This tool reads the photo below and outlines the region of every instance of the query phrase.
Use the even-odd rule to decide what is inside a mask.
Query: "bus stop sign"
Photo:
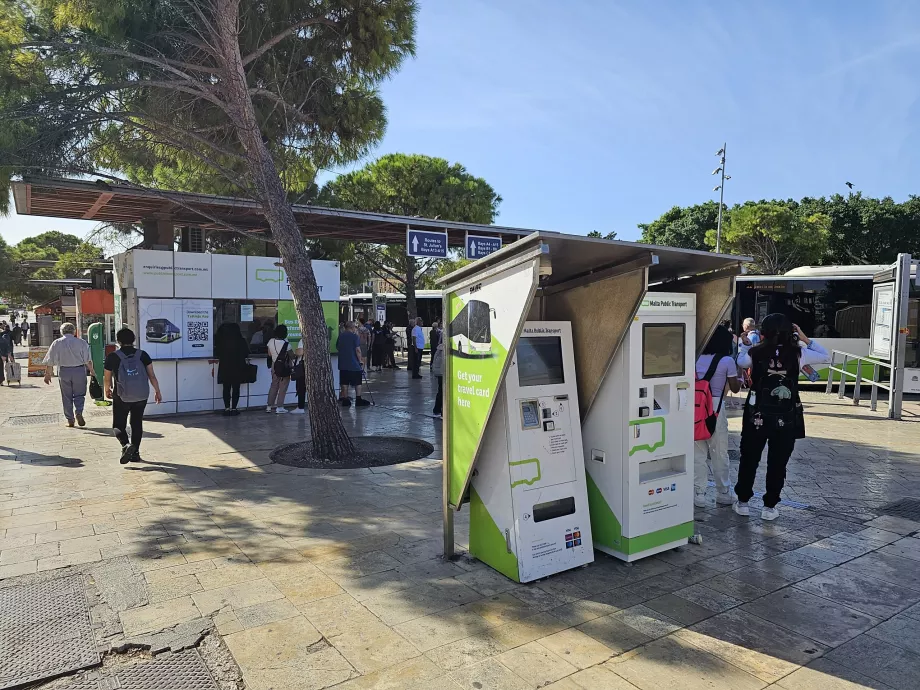
[[[448,238],[446,232],[419,230],[407,228],[407,255],[411,257],[446,258],[448,253]]]

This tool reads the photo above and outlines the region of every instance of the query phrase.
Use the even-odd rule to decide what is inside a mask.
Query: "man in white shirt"
[[[419,379],[423,378],[420,373],[420,369],[425,345],[425,336],[422,329],[423,319],[419,317],[415,319],[415,325],[412,331],[412,338],[415,349],[412,353],[415,357],[412,363],[413,371],[412,379]]]
[[[75,336],[75,324],[64,322],[61,326],[61,337],[53,341],[43,361],[46,367],[44,382],[50,386],[54,367],[58,366],[58,375],[64,413],[69,427],[73,427],[76,421],[81,427],[85,426],[83,413],[87,388],[87,366],[91,375],[95,376],[89,345],[86,341]]]

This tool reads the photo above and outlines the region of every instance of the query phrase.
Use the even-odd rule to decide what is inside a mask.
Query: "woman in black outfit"
[[[372,365],[375,371],[381,371],[384,364],[386,345],[385,332],[379,321],[375,321],[372,329],[373,337],[371,350],[372,360]]]
[[[240,387],[245,377],[249,349],[237,323],[224,323],[219,328],[215,337],[215,355],[219,361],[218,372],[218,382],[223,384],[223,398],[225,406],[224,415],[239,415],[237,408],[240,395]]]

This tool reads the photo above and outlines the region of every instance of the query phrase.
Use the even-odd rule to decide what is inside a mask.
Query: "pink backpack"
[[[713,409],[713,397],[710,382],[718,366],[720,359],[717,355],[713,355],[712,362],[703,378],[697,377],[695,384],[694,436],[694,441],[710,439],[714,432],[719,411]]]

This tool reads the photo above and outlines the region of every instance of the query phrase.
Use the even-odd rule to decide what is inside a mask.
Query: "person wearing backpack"
[[[716,484],[716,505],[730,505],[735,502],[731,492],[729,472],[727,414],[721,411],[727,388],[736,394],[741,389],[737,374],[737,366],[732,355],[734,337],[729,330],[720,325],[715,330],[695,365],[697,398],[695,412],[694,477],[694,506],[707,507],[706,493],[710,467]]]
[[[297,408],[291,411],[292,414],[305,414],[306,400],[306,381],[305,370],[304,347],[303,339],[296,348],[294,358],[292,362],[292,379],[295,383],[297,398]]]
[[[761,341],[755,345],[744,335],[739,348],[738,365],[751,370],[751,388],[745,404],[742,422],[739,475],[735,490],[737,499],[732,508],[742,517],[750,514],[748,503],[752,495],[757,470],[765,445],[767,449],[766,493],[763,498],[764,506],[760,517],[765,520],[775,520],[779,514],[777,507],[785,479],[787,465],[797,439],[805,437],[804,415],[797,386],[801,367],[827,362],[829,356],[824,347],[809,338],[782,313],[767,315],[761,325]]]
[[[284,403],[291,378],[291,369],[289,344],[286,340],[288,332],[287,326],[282,323],[275,327],[272,339],[268,341],[267,346],[269,358],[268,363],[271,370],[272,377],[267,400],[266,413],[287,414],[288,410],[284,407]]]
[[[143,416],[149,397],[150,385],[154,390],[154,399],[156,404],[162,403],[162,397],[150,355],[134,346],[136,338],[135,333],[127,328],[123,328],[116,333],[116,340],[120,348],[107,355],[104,364],[104,378],[105,398],[113,400],[113,427],[115,435],[122,447],[121,464],[140,461],[139,449],[143,433]],[[129,422],[131,430],[130,439],[127,431]]]

